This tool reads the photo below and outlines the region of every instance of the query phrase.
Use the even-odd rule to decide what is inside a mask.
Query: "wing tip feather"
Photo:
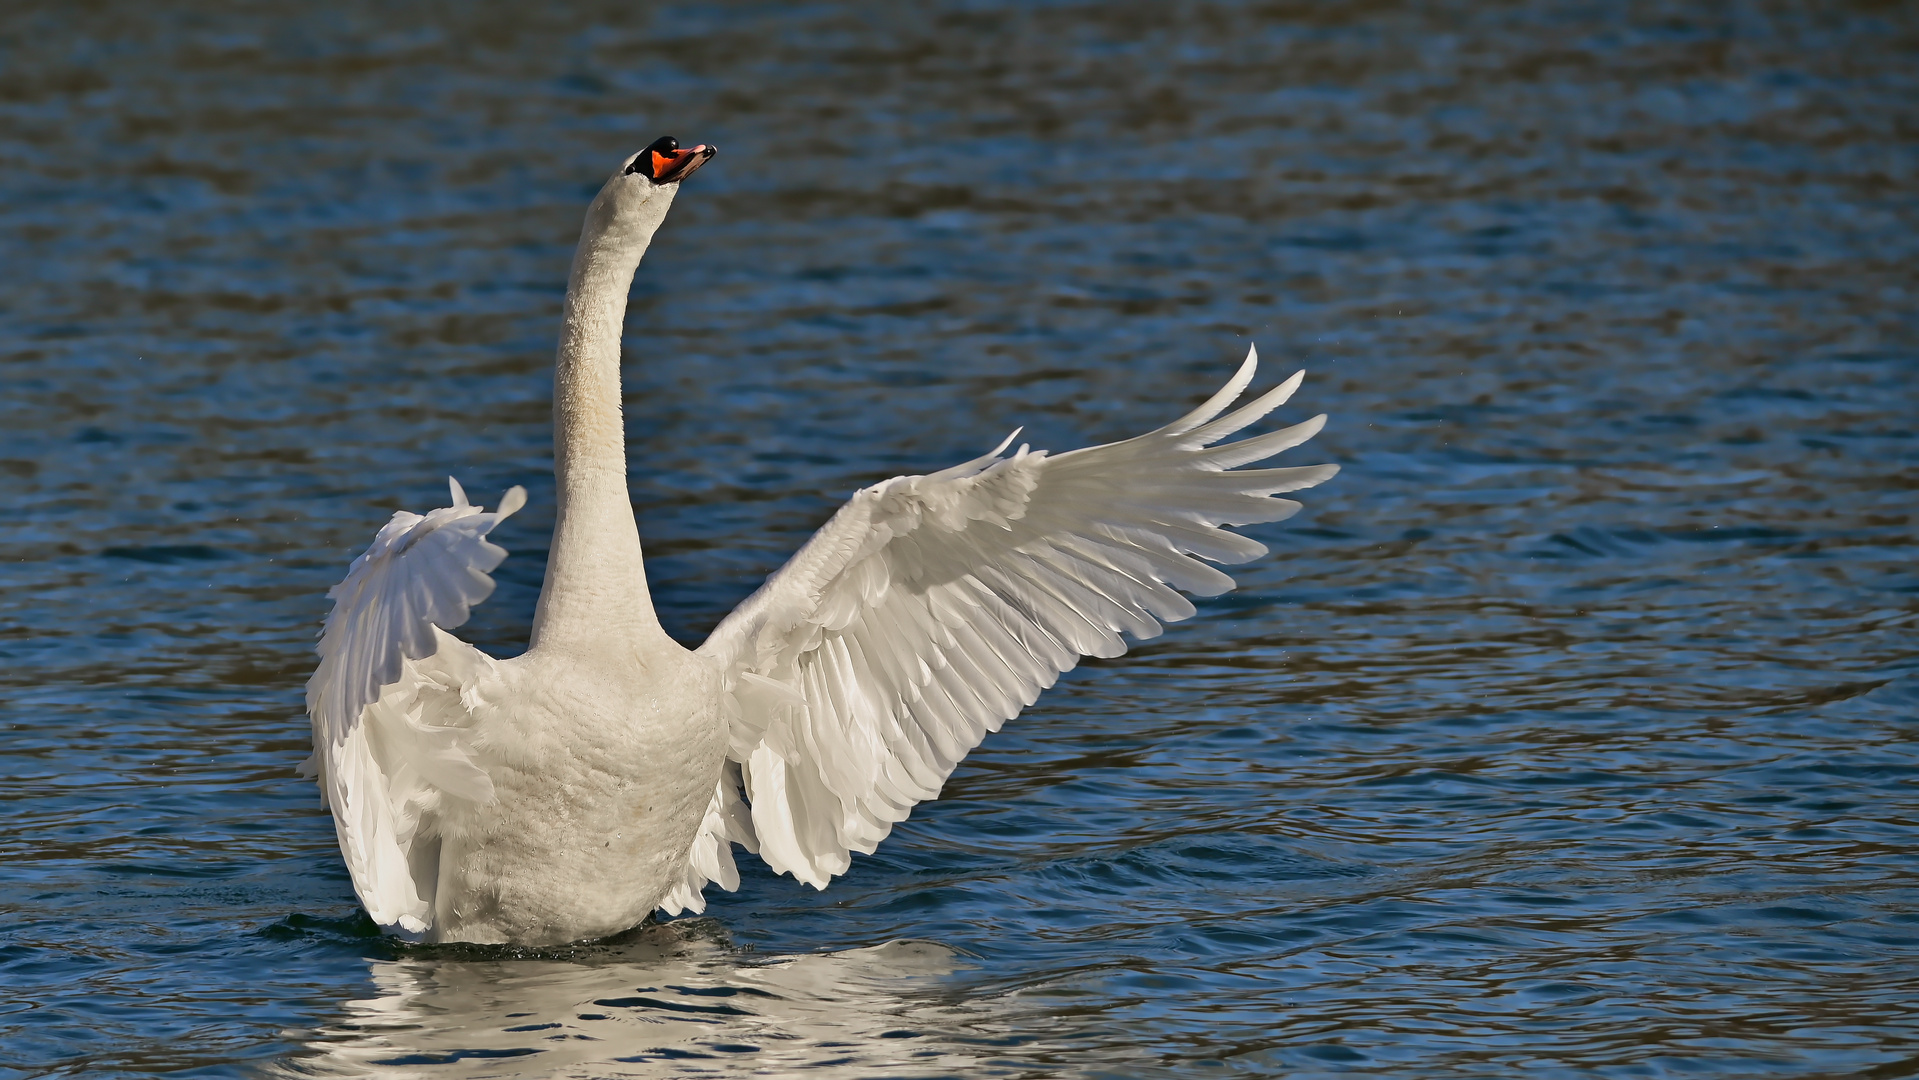
[[[1256,345],[1249,343],[1248,353],[1232,377],[1216,392],[1199,406],[1162,429],[1166,434],[1181,434],[1209,421],[1238,399],[1256,375],[1258,364]]]

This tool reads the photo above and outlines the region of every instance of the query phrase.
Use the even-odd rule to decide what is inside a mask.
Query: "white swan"
[[[422,516],[397,511],[335,589],[306,696],[316,749],[305,770],[318,779],[359,899],[388,931],[418,940],[550,944],[608,935],[636,925],[655,909],[702,911],[706,883],[738,888],[731,844],[757,852],[771,868],[822,889],[940,787],[964,755],[1086,655],[1111,656],[1196,611],[1174,588],[1215,596],[1234,582],[1199,558],[1230,564],[1263,555],[1264,546],[1218,526],[1286,519],[1300,504],[1269,496],[1322,483],[1338,466],[1230,471],[1306,441],[1326,418],[1220,446],[1218,442],[1271,412],[1299,386],[1302,374],[1222,417],[1255,374],[1253,351],[1226,386],[1187,416],[1136,439],[1054,455],[1005,448],[929,476],[897,477],[860,491],[693,652],[664,634],[651,604],[627,483],[618,363],[629,283],[683,180],[714,154],[662,139],[627,161],[591,203],[570,274],[555,372],[557,521],[528,651],[497,661],[448,634],[494,587],[488,574],[506,554],[486,534],[525,502],[517,486],[489,513],[469,504],[455,481],[451,505]]]

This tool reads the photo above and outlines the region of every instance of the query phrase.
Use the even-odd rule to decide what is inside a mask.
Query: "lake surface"
[[[1534,3],[757,5],[15,4],[0,19],[0,1077],[235,1076],[877,1076],[1906,1077],[1919,1067],[1919,9],[1897,4]],[[1228,595],[1124,658],[1085,664],[965,762],[943,792],[822,894],[749,863],[738,894],[710,891],[708,912],[570,949],[402,948],[359,912],[314,787],[292,773],[308,749],[301,697],[327,589],[393,509],[441,506],[449,472],[487,503],[518,482],[532,502],[496,536],[513,553],[465,636],[502,656],[523,647],[551,522],[549,368],[565,272],[586,200],[621,158],[664,132],[721,149],[681,195],[634,288],[626,371],[633,496],[667,628],[693,644],[860,484],[964,461],[1020,426],[1056,451],[1144,432],[1210,392],[1257,340],[1264,386],[1306,366],[1307,387],[1276,419],[1334,418],[1290,463],[1342,463]]]

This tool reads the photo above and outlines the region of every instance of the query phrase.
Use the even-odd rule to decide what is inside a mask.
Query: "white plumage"
[[[525,504],[524,489],[513,487],[493,514],[470,505],[457,481],[450,481],[453,505],[422,516],[399,510],[328,595],[336,603],[324,626],[318,650],[322,659],[306,690],[316,749],[308,771],[318,770],[324,800],[333,810],[341,849],[364,902],[376,920],[415,933],[426,932],[428,914],[409,858],[416,853],[422,816],[432,820],[445,796],[482,804],[495,796],[492,780],[473,759],[471,719],[456,699],[461,688],[478,684],[473,674],[493,661],[443,631],[464,624],[472,607],[492,593],[490,573],[507,554],[485,538],[492,528]]]
[[[687,167],[662,184],[631,164],[593,202],[573,269],[556,372],[556,466],[560,505],[548,575],[528,652],[497,662],[448,635],[493,588],[488,574],[505,555],[486,535],[525,501],[516,487],[491,514],[469,505],[455,482],[452,508],[394,516],[336,589],[308,693],[317,771],[357,892],[374,920],[398,934],[435,940],[558,942],[618,932],[654,910],[702,910],[704,886],[739,887],[732,845],[756,852],[775,870],[822,888],[939,789],[963,756],[1086,655],[1114,656],[1196,610],[1179,591],[1216,596],[1234,583],[1211,564],[1253,560],[1266,548],[1221,526],[1284,520],[1300,505],[1277,495],[1322,483],[1338,466],[1242,469],[1310,439],[1325,417],[1235,442],[1221,441],[1268,415],[1299,387],[1302,375],[1229,412],[1256,372],[1255,352],[1210,400],[1169,425],[1133,439],[1056,455],[1006,447],[933,475],[894,478],[860,491],[693,652],[671,641],[653,617],[627,492],[617,361],[628,284]]]

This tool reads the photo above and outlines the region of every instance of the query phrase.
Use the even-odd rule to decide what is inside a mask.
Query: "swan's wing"
[[[851,851],[869,852],[916,803],[934,797],[962,757],[1086,655],[1115,656],[1125,651],[1122,631],[1144,640],[1196,610],[1175,588],[1211,596],[1233,587],[1232,579],[1199,559],[1236,564],[1262,555],[1263,545],[1219,527],[1289,518],[1300,504],[1271,495],[1320,484],[1337,466],[1229,471],[1302,443],[1320,430],[1325,418],[1224,445],[1214,445],[1262,417],[1290,397],[1303,375],[1221,417],[1253,378],[1257,358],[1251,351],[1235,377],[1206,403],[1172,424],[1132,440],[1059,454],[1000,451],[929,476],[898,477],[858,492],[792,559],[717,627],[698,651],[722,663],[735,706],[729,756],[740,768],[760,853],[771,867],[819,887],[849,866]]]
[[[491,780],[470,760],[462,692],[492,660],[444,632],[465,622],[472,608],[495,588],[489,574],[506,555],[486,534],[525,503],[524,489],[513,487],[492,514],[469,504],[457,482],[450,482],[453,506],[421,515],[398,511],[327,596],[334,601],[317,646],[321,661],[306,687],[315,750],[305,769],[319,781],[358,895],[375,922],[412,934],[424,931],[434,884],[427,840],[420,830],[446,795],[482,801],[491,798]]]

